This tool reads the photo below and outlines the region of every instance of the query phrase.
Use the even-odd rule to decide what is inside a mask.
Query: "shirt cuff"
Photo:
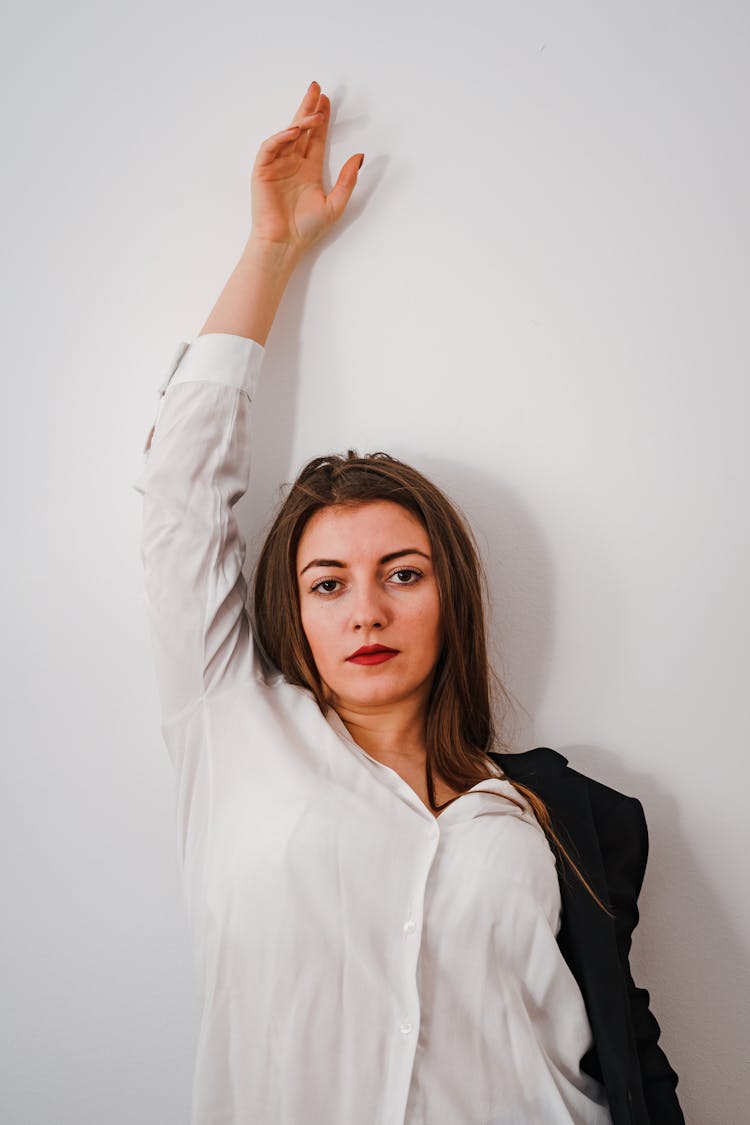
[[[250,338],[224,333],[207,333],[198,336],[191,342],[182,342],[176,350],[171,363],[159,387],[159,396],[163,395],[167,387],[177,383],[198,381],[220,383],[242,389],[252,400],[257,387],[265,351],[264,346]]]

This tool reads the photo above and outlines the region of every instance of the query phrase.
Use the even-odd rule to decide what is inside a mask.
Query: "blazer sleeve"
[[[598,830],[611,904],[614,911],[617,946],[626,985],[647,1110],[652,1125],[684,1125],[684,1118],[676,1093],[678,1077],[658,1043],[661,1032],[660,1026],[650,1008],[650,996],[647,989],[635,986],[629,963],[633,932],[639,920],[638,898],[644,879],[649,847],[647,824],[642,804],[634,797],[625,797],[601,820]]]

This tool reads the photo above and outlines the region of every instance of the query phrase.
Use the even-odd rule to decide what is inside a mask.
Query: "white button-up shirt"
[[[580,991],[557,946],[561,903],[554,855],[530,808],[488,757],[498,776],[480,782],[435,817],[401,775],[360,748],[334,709],[323,717],[311,692],[288,683],[259,651],[246,613],[245,546],[232,509],[248,486],[251,450],[251,404],[265,349],[253,339],[210,333],[180,346],[161,386],[156,425],[135,489],[143,495],[142,553],[146,598],[162,713],[162,733],[176,776],[178,830],[202,1011],[193,1093],[192,1125],[610,1125],[604,1088],[578,1067],[593,1038]]]

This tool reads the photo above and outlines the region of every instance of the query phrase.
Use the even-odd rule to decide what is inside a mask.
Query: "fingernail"
[[[358,167],[358,171],[360,170],[364,161],[364,154],[363,154],[360,160]]]

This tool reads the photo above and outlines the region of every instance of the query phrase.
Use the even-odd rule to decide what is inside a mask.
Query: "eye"
[[[396,571],[394,571],[392,577],[395,575],[414,575],[415,580],[411,582],[399,582],[398,585],[414,585],[418,579],[422,577],[422,573],[414,568],[401,568]]]
[[[332,579],[324,579],[315,584],[311,588],[311,592],[316,593],[320,593],[325,596],[335,592],[329,589],[323,590],[322,588],[338,582],[340,580]]]

